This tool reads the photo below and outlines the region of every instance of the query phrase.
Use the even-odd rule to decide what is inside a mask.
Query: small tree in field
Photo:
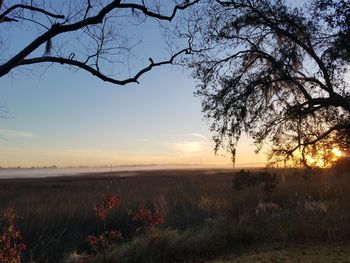
[[[234,190],[238,191],[242,190],[246,188],[261,188],[264,192],[269,193],[273,192],[276,187],[278,183],[277,178],[275,174],[271,174],[266,171],[265,171],[254,173],[248,172],[250,171],[240,170],[235,176],[233,180],[233,184],[232,186]]]

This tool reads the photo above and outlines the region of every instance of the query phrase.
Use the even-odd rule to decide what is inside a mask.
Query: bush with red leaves
[[[141,224],[141,228],[144,232],[148,232],[152,231],[157,227],[160,225],[164,224],[165,220],[164,219],[164,215],[161,213],[156,211],[152,211],[149,209],[142,206],[140,206],[136,212],[130,212],[132,220],[132,221],[137,222]]]
[[[96,253],[100,251],[104,251],[108,248],[118,239],[122,237],[121,233],[118,231],[106,231],[96,236],[95,235],[91,235],[86,238],[86,240],[91,247]],[[121,198],[117,196],[112,196],[109,194],[105,194],[103,197],[101,206],[97,206],[94,208],[95,214],[97,218],[104,222],[104,229],[105,227],[106,220],[110,210],[119,206],[121,202]]]
[[[5,263],[21,263],[21,257],[22,253],[26,250],[27,246],[22,242],[22,238],[20,233],[15,227],[14,220],[15,222],[15,215],[13,209],[9,207],[4,213],[4,220],[5,226],[3,231],[0,235],[0,262]]]

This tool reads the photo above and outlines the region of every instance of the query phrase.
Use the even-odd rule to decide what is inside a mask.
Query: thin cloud
[[[204,140],[207,140],[207,137],[201,134],[197,133],[188,133],[187,136],[190,136],[200,138]]]
[[[179,153],[192,153],[199,152],[203,151],[206,147],[206,145],[204,142],[200,141],[179,141],[181,142],[167,143],[167,145],[169,145],[171,149],[176,151]]]
[[[22,131],[14,130],[0,129],[0,136],[5,137],[22,138],[31,138],[35,136],[33,133]]]
[[[135,139],[135,142],[148,142],[151,140],[147,138],[141,138],[139,139]]]

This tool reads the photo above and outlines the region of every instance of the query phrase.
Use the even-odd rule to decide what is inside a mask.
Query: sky
[[[215,155],[208,125],[201,112],[200,99],[193,95],[196,83],[190,76],[190,72],[174,66],[166,66],[156,69],[142,77],[139,84],[132,84],[121,86],[106,83],[83,71],[74,71],[58,66],[53,66],[46,70],[32,66],[30,71],[17,71],[0,79],[0,103],[7,111],[4,118],[0,119],[0,167],[60,166],[93,166],[135,164],[185,164],[230,165],[230,155]],[[244,136],[239,144],[236,163],[250,165],[254,163],[263,163],[267,160],[264,153],[256,155],[249,139]],[[142,47],[136,51],[140,54],[152,54],[157,57],[158,47],[159,29],[146,26],[136,29],[149,37],[143,40]],[[34,35],[16,30],[11,37],[11,49],[17,50],[26,45]]]

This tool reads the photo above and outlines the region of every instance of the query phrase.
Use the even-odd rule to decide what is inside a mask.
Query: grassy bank
[[[350,243],[344,244],[306,244],[302,245],[286,244],[282,246],[279,244],[274,244],[252,249],[241,255],[237,254],[230,255],[211,262],[212,263],[268,263],[272,262],[295,263],[312,263],[316,262],[321,263],[345,263],[350,261]]]

